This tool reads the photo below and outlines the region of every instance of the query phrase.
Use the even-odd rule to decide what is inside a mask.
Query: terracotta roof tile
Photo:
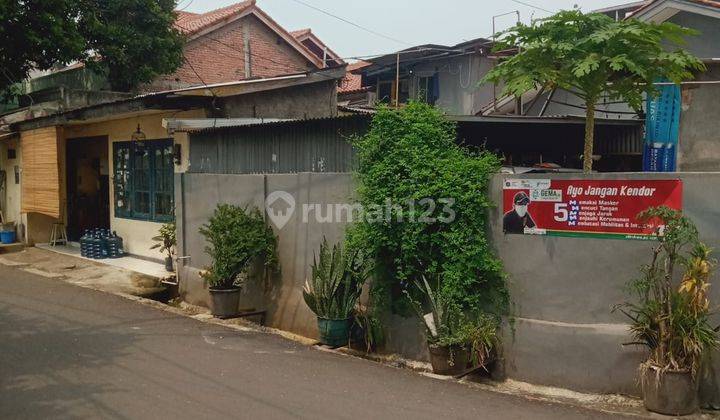
[[[347,93],[359,91],[363,89],[361,84],[362,78],[360,74],[355,74],[351,72],[367,66],[372,64],[364,61],[358,61],[347,66],[346,71],[347,71],[345,76],[342,80],[338,89],[338,93]]]
[[[295,38],[299,38],[311,33],[311,29],[310,28],[306,28],[304,29],[303,29],[292,31],[289,33]]]
[[[189,34],[195,33],[224,19],[232,16],[250,7],[255,5],[255,0],[249,0],[237,3],[202,14],[191,13],[182,11],[177,12],[178,16],[175,25],[182,33]]]

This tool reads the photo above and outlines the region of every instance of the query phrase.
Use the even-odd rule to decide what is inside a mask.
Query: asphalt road
[[[447,419],[453,418],[492,419],[503,418],[530,419],[601,418],[600,413],[479,390],[460,384],[425,377],[409,371],[384,366],[368,361],[315,350],[270,334],[237,331],[176,315],[112,295],[81,288],[0,265],[0,419],[29,418],[99,418],[122,419],[167,418],[177,419],[228,418],[268,419],[288,418]]]

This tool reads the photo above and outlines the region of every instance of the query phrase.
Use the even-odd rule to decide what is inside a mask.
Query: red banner
[[[596,180],[506,179],[504,183],[503,198],[503,230],[509,234],[538,234],[572,236],[589,236],[628,239],[654,239],[658,226],[651,224],[644,224],[637,220],[637,214],[649,208],[663,205],[678,210],[682,210],[682,180]]]

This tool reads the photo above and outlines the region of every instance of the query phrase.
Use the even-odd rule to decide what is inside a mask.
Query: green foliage
[[[241,276],[246,274],[252,262],[258,258],[263,258],[265,267],[275,268],[277,263],[276,252],[276,238],[271,228],[266,224],[260,211],[256,209],[250,210],[238,206],[226,204],[219,204],[208,222],[201,227],[199,231],[205,238],[208,243],[205,250],[212,259],[211,265],[202,273],[202,277],[207,280],[211,288],[220,289],[229,289],[240,285],[242,281]]]
[[[176,18],[175,9],[175,0],[83,0],[90,3],[90,7],[82,14],[80,29],[87,43],[87,47],[97,52],[101,60],[88,60],[88,65],[96,70],[106,72],[113,90],[129,91],[144,83],[151,82],[157,75],[173,73],[183,62],[183,37],[173,25]]]
[[[0,51],[0,91],[6,91],[8,87],[25,79],[31,69],[46,70],[57,64],[65,64],[75,61],[84,61],[88,66],[106,74],[114,90],[127,91],[152,80],[159,74],[172,73],[182,62],[182,36],[173,26],[175,16],[173,0],[33,0],[29,1],[0,1]]]
[[[172,222],[164,223],[159,230],[159,234],[151,239],[156,242],[150,249],[158,249],[162,253],[167,252],[168,257],[172,257],[174,247],[176,246],[176,225],[174,219]]]
[[[662,371],[690,371],[695,374],[705,351],[718,346],[717,330],[710,325],[710,310],[707,296],[710,274],[715,264],[710,257],[710,250],[698,238],[698,231],[692,221],[677,211],[663,206],[648,209],[637,217],[644,222],[660,226],[662,231],[658,238],[658,245],[654,247],[651,262],[641,267],[641,276],[629,282],[628,289],[633,296],[633,300],[614,307],[628,316],[631,322],[631,332],[637,343],[647,346],[651,353],[645,367],[652,365],[659,367]],[[677,283],[676,268],[685,268],[681,281]]]
[[[669,80],[676,83],[693,78],[692,71],[704,70],[704,66],[700,60],[681,48],[685,37],[697,32],[668,22],[662,23],[643,22],[635,19],[629,19],[617,21],[603,14],[584,14],[578,10],[560,12],[547,18],[535,21],[532,25],[519,24],[505,32],[495,48],[500,51],[519,47],[520,52],[505,59],[487,74],[481,82],[504,82],[503,94],[518,96],[534,88],[559,88],[571,91],[583,99],[588,110],[587,115],[589,119],[594,118],[594,108],[601,96],[607,94],[611,100],[623,100],[636,110],[642,109],[643,94],[656,95],[657,89],[652,83],[661,80]],[[586,142],[592,139],[592,132],[586,132]],[[586,165],[591,165],[590,156],[586,154]]]
[[[361,220],[350,228],[347,239],[351,247],[365,251],[376,260],[377,267],[371,289],[374,310],[381,312],[408,306],[402,291],[422,276],[442,279],[439,292],[444,298],[457,303],[461,308],[500,314],[506,310],[508,298],[501,262],[494,256],[486,234],[486,212],[492,204],[487,195],[489,177],[499,169],[499,159],[488,152],[473,153],[456,145],[455,123],[447,120],[441,112],[426,104],[411,103],[400,111],[381,107],[374,117],[369,132],[354,142],[359,158],[357,176],[359,183],[358,193],[360,204],[367,209],[392,203],[390,221]],[[438,206],[433,209],[419,201],[428,198],[434,199]],[[423,215],[433,219],[421,220]]]
[[[426,335],[429,343],[441,346],[461,346],[470,345],[476,362],[483,365],[487,361],[496,345],[498,325],[496,318],[482,313],[470,313],[464,310],[456,303],[443,294],[438,292],[440,281],[433,288],[426,279],[424,275],[420,281],[415,281],[416,289],[422,292],[426,301],[428,302],[427,309],[419,302],[412,297],[408,291],[405,292],[426,329]],[[428,310],[432,317],[432,323],[428,322],[424,317]]]
[[[369,353],[377,350],[384,342],[385,336],[381,320],[365,306],[357,305],[354,316],[354,329],[362,334],[366,347],[366,352]]]
[[[9,86],[23,80],[32,68],[47,69],[57,62],[66,63],[72,60],[85,57],[85,41],[77,26],[75,19],[81,14],[80,5],[77,1],[59,0],[39,0],[23,2],[10,0],[0,2],[0,72],[0,91],[6,91]]]
[[[303,290],[303,296],[307,305],[317,316],[328,319],[347,319],[353,314],[363,286],[369,275],[369,271],[367,262],[359,251],[345,251],[338,245],[333,245],[332,251],[324,237],[320,247],[319,259],[314,256],[311,278],[307,280]]]

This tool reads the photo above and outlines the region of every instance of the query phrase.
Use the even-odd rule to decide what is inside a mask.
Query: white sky
[[[548,16],[547,12],[522,5],[509,0],[494,1],[468,0],[299,0],[382,34],[408,43],[397,43],[369,33],[303,5],[294,0],[258,0],[258,5],[288,31],[310,27],[314,33],[342,57],[373,55],[395,51],[413,45],[432,43],[450,45],[478,37],[490,37],[492,30],[492,15],[519,10],[523,21],[528,22],[533,17],[538,18]],[[577,4],[584,11],[630,2],[633,0],[522,0],[522,2],[532,4],[543,9],[554,11],[573,8]],[[179,0],[178,9],[199,13],[233,4],[240,0]],[[513,25],[516,16],[510,15],[497,18],[498,31]]]

